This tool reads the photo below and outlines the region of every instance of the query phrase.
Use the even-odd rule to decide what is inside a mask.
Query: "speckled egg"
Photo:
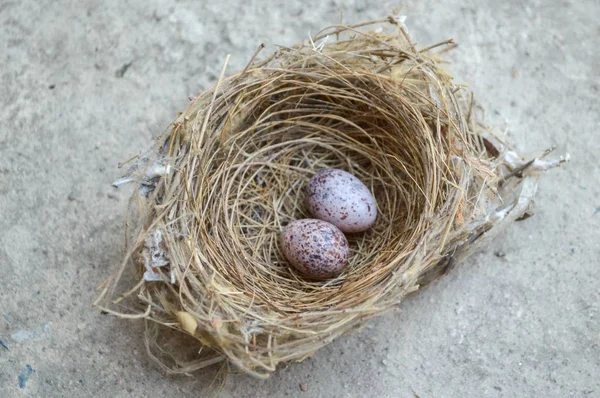
[[[339,274],[348,261],[349,247],[345,236],[337,227],[325,221],[313,219],[304,219],[291,222],[286,226],[281,234],[281,241],[283,253],[292,266],[301,274],[307,278],[319,280],[333,277]]]
[[[374,225],[377,217],[377,206],[374,198],[369,189],[355,176],[345,171],[338,169],[328,169],[318,172],[309,182],[307,192],[307,206],[314,217],[328,222],[338,227],[341,231],[349,233],[365,231]]]

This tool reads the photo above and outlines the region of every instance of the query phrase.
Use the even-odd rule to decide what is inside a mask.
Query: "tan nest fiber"
[[[242,371],[266,378],[282,362],[304,359],[345,333],[399,304],[406,295],[445,271],[514,220],[525,215],[536,188],[539,171],[560,163],[535,159],[525,162],[475,122],[471,97],[440,66],[431,50],[452,42],[417,50],[398,19],[391,17],[378,23],[393,31],[363,31],[368,24],[329,27],[307,42],[279,50],[267,59],[252,62],[241,72],[219,80],[218,84],[193,99],[189,108],[174,121],[152,151],[138,159],[126,176],[115,184],[136,181],[134,230],[123,264],[107,281],[96,304],[106,311],[127,318],[147,318],[147,345],[150,355],[172,372],[187,372],[225,360]],[[279,233],[290,221],[309,217],[304,200],[307,181],[319,170],[332,167],[344,169],[359,177],[373,191],[380,209],[376,225],[369,232],[347,235],[351,249],[350,262],[340,276],[320,283],[303,279],[286,263],[278,242]]]

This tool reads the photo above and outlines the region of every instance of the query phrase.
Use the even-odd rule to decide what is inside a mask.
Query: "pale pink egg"
[[[328,222],[338,227],[341,231],[350,233],[365,231],[374,225],[377,217],[377,206],[374,198],[367,186],[356,177],[348,172],[338,169],[328,169],[318,172],[309,182],[307,192],[307,206],[314,217]]]
[[[296,220],[286,226],[281,234],[281,241],[283,253],[292,266],[301,274],[310,279],[324,279],[336,276],[340,273],[348,261],[349,247],[345,236],[337,227],[325,221],[313,219]]]

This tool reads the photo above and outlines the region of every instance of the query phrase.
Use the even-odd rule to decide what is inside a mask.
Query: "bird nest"
[[[215,86],[197,96],[144,156],[140,156],[118,184],[134,181],[138,188],[134,196],[125,260],[104,284],[96,304],[105,311],[126,318],[146,318],[146,343],[151,356],[171,372],[187,372],[223,361],[257,377],[267,377],[282,362],[302,360],[345,333],[401,303],[403,298],[443,273],[514,220],[527,216],[540,172],[559,163],[534,158],[525,162],[477,122],[471,94],[456,84],[440,65],[437,53],[452,41],[418,50],[397,18],[374,22],[387,25],[386,29],[364,30],[368,24],[329,27],[309,41],[281,49],[259,61],[258,51],[244,70],[227,78],[224,72]],[[282,228],[295,219],[310,218],[305,203],[306,184],[313,175],[324,168],[346,169],[369,187],[378,204],[378,220],[370,231],[349,235],[350,261],[339,276],[325,281],[306,280],[288,265],[278,241]]]

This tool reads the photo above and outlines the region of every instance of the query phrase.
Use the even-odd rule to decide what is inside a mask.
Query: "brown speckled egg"
[[[373,226],[377,217],[377,206],[374,198],[369,189],[355,176],[345,171],[338,169],[328,169],[318,172],[309,182],[307,192],[307,206],[314,217],[328,222],[338,227],[341,231],[351,233],[364,231]]]
[[[311,219],[296,220],[286,226],[281,234],[281,242],[284,255],[293,267],[301,274],[310,279],[324,279],[334,277],[340,273],[348,260],[349,248],[346,238],[342,232],[332,224],[321,220]]]

